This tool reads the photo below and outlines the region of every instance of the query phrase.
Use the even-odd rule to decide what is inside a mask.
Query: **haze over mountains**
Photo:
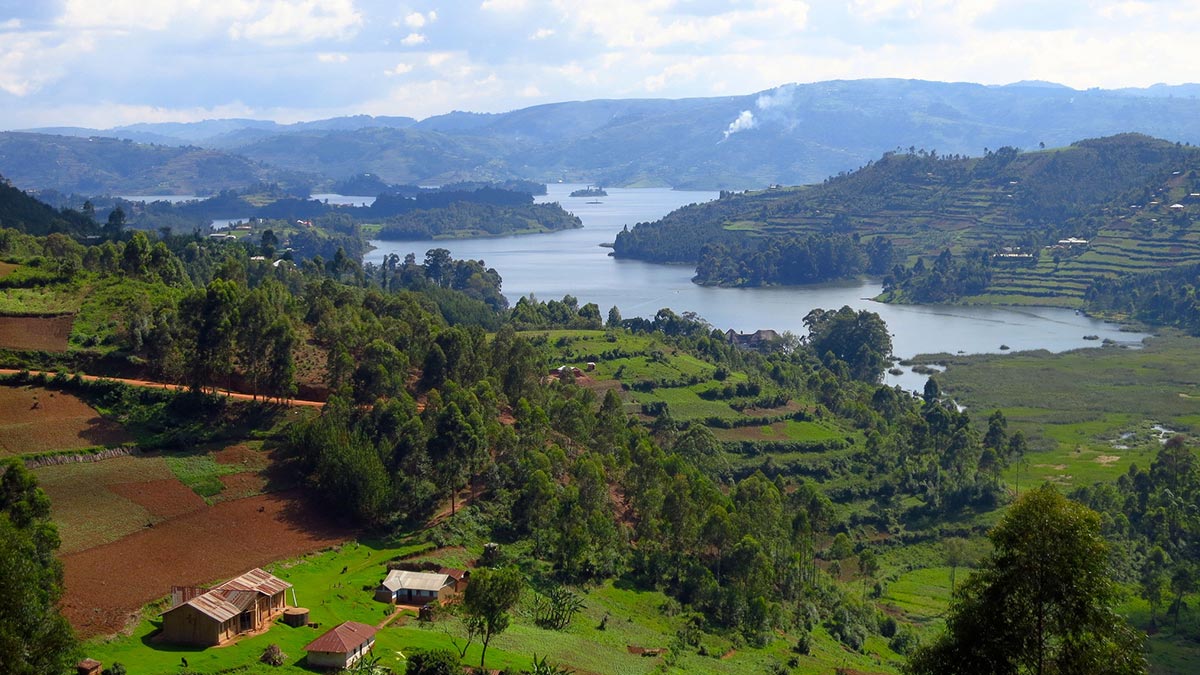
[[[193,192],[235,187],[247,180],[265,180],[312,185],[369,172],[389,182],[435,184],[464,180],[522,178],[639,186],[662,185],[684,188],[750,188],[770,185],[812,183],[862,165],[889,150],[913,146],[946,154],[981,155],[985,148],[1059,146],[1082,139],[1133,131],[1181,143],[1200,143],[1200,85],[1081,91],[1047,82],[1024,82],[1003,86],[888,79],[793,84],[750,95],[708,98],[600,100],[546,104],[499,114],[456,112],[425,118],[355,116],[285,125],[260,120],[228,119],[189,123],[138,124],[110,129],[52,128],[0,134],[0,172],[22,189],[55,189],[65,192],[112,191]],[[90,157],[62,163],[62,146],[79,143],[61,136],[102,136],[185,149],[148,151],[123,143],[91,143]],[[142,158],[136,171],[85,171],[90,166],[120,166],[128,162],[115,158],[135,152]],[[211,163],[240,167],[238,172],[209,170]]]

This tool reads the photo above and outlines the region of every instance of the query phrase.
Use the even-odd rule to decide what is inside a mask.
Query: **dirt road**
[[[86,381],[110,380],[132,386],[178,391],[182,391],[188,389],[184,385],[135,379],[94,376],[80,373],[80,377]],[[217,390],[217,394],[231,399],[251,401],[256,400],[263,400],[262,396],[257,397],[248,394],[226,390]],[[289,399],[283,402],[287,405],[296,406],[322,407],[326,402],[298,399]],[[15,375],[22,371],[14,369],[6,369],[0,368],[0,375]],[[27,371],[32,375],[44,374],[48,377],[53,377],[55,372],[35,371]]]

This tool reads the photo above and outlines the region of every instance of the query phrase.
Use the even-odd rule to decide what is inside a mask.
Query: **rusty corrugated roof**
[[[268,573],[258,567],[250,571],[191,598],[162,614],[172,611],[183,605],[187,605],[220,622],[228,620],[247,610],[254,602],[259,593],[270,596],[290,588],[291,584]],[[180,594],[186,595],[186,589],[172,589],[184,591]]]
[[[447,575],[456,581],[460,581],[467,577],[466,570],[447,567],[440,567],[437,573]]]
[[[210,592],[193,598],[179,606],[165,612],[163,614],[175,611],[184,606],[189,606],[219,622],[224,622],[240,614],[242,610],[235,605],[227,601],[218,594]]]
[[[377,631],[373,626],[351,621],[347,621],[331,629],[303,648],[309,652],[336,653],[344,654],[355,650],[362,645],[373,639]]]
[[[293,585],[270,574],[258,567],[217,586],[214,590],[250,590],[269,595],[274,595],[291,587]]]
[[[238,608],[239,613],[244,612],[253,606],[259,594],[257,591],[224,590],[216,590],[211,593],[220,597],[228,603]]]

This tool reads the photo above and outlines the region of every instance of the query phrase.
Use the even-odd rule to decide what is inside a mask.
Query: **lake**
[[[678,313],[694,311],[717,328],[749,332],[762,328],[805,334],[803,318],[811,309],[850,307],[878,312],[893,333],[894,354],[905,359],[920,353],[999,353],[1004,345],[1013,351],[1043,349],[1055,352],[1100,345],[1083,337],[1093,336],[1135,346],[1147,335],[1120,331],[1120,326],[1099,321],[1066,309],[1044,308],[889,305],[869,300],[882,290],[879,281],[867,280],[807,287],[737,289],[704,287],[690,283],[693,267],[655,264],[611,258],[601,244],[611,242],[623,226],[656,219],[683,205],[716,199],[716,192],[675,191],[664,188],[631,189],[607,188],[607,198],[571,198],[567,194],[582,185],[552,184],[538,202],[557,201],[583,221],[584,228],[556,233],[479,239],[424,241],[376,241],[364,260],[378,264],[385,255],[415,253],[420,260],[427,250],[441,246],[458,259],[482,259],[503,277],[503,291],[511,303],[530,293],[543,301],[571,294],[581,303],[595,302],[603,315],[616,304],[624,317],[651,317],[664,306]],[[926,378],[906,370],[902,376],[888,376],[887,382],[920,391]]]

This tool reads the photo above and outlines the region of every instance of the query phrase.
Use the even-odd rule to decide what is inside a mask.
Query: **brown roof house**
[[[383,582],[376,588],[375,599],[381,602],[391,602],[422,605],[442,598],[444,593],[455,591],[455,579],[448,574],[399,570],[391,570]]]
[[[739,333],[729,328],[725,334],[726,339],[736,346],[749,349],[758,349],[767,346],[771,343],[779,340],[781,336],[775,331],[771,329],[761,329],[757,330],[753,333]]]
[[[376,629],[368,625],[351,621],[347,621],[331,629],[304,647],[307,654],[307,666],[317,668],[342,669],[350,667],[374,647]]]
[[[172,588],[173,607],[162,614],[163,621],[161,639],[172,643],[202,645],[220,645],[240,635],[257,631],[266,626],[286,608],[285,592],[293,585],[257,568],[208,590],[188,587]]]

